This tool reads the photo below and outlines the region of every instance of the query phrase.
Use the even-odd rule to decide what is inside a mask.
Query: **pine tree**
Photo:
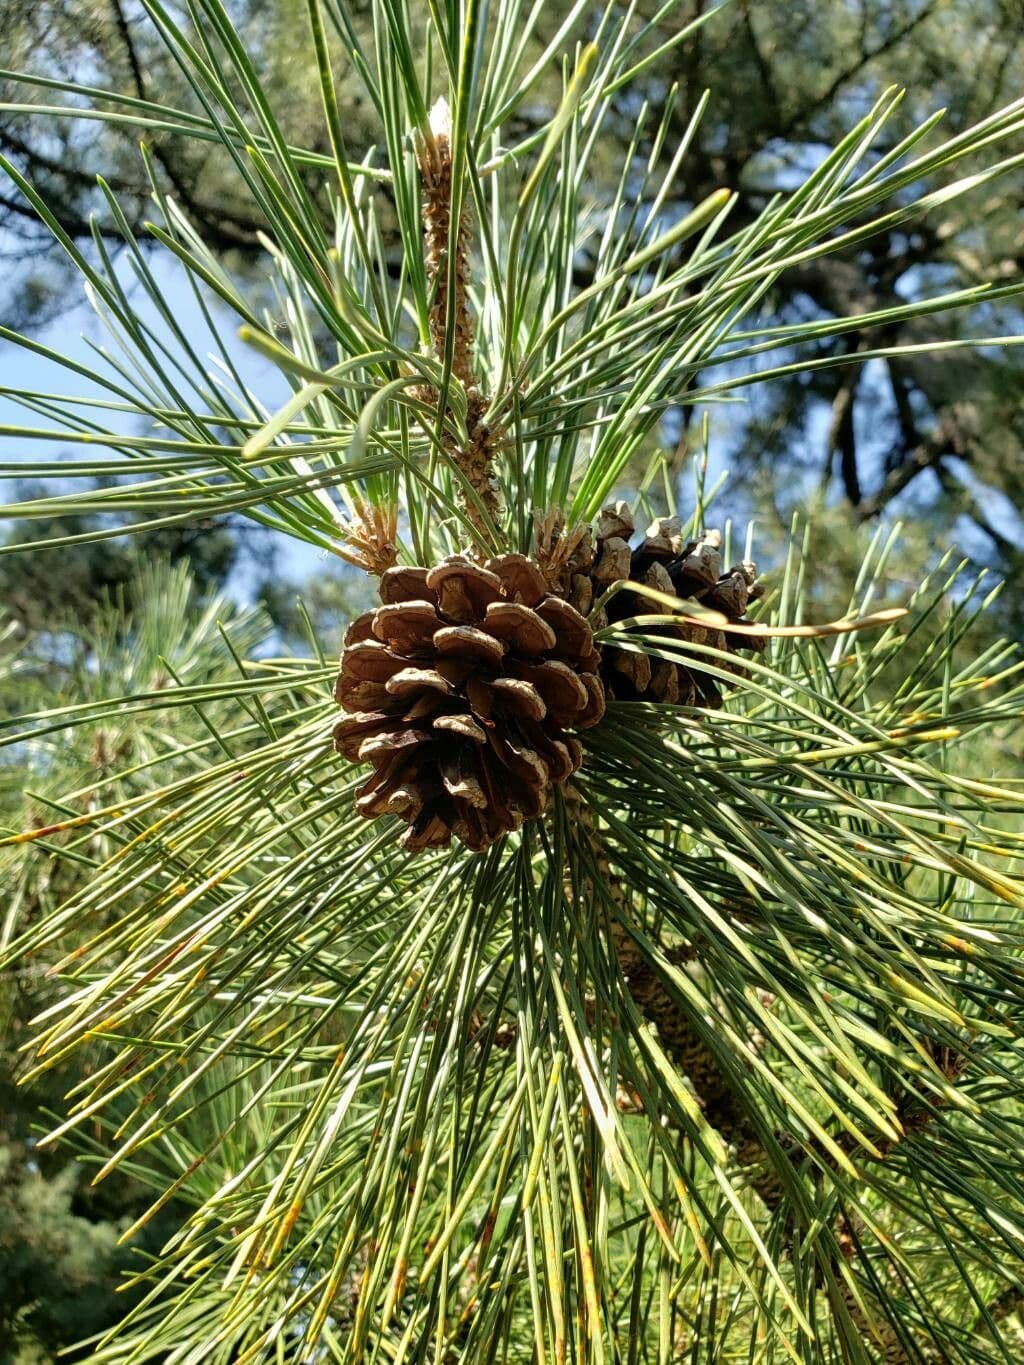
[[[378,602],[348,626],[339,668],[311,629],[308,655],[239,657],[241,680],[187,679],[21,717],[6,730],[17,743],[127,713],[166,717],[166,742],[110,801],[91,785],[60,798],[49,825],[11,834],[12,847],[43,839],[90,874],[45,920],[14,933],[10,956],[35,961],[74,928],[80,944],[58,961],[63,998],[37,1022],[36,1074],[86,1048],[104,1050],[51,1137],[87,1145],[105,1178],[122,1166],[153,1183],[154,1202],[129,1233],[176,1198],[191,1210],[157,1257],[139,1269],[140,1303],[92,1351],[96,1361],[1012,1360],[1024,1215],[1016,1157],[1021,1110],[1020,790],[979,768],[985,730],[1000,738],[1020,713],[1020,662],[1008,644],[973,652],[963,638],[983,602],[947,563],[902,606],[879,608],[891,544],[876,538],[838,622],[803,620],[815,568],[798,550],[760,592],[750,540],[710,525],[701,449],[685,504],[661,445],[664,416],[835,365],[815,350],[823,336],[878,333],[857,360],[907,353],[886,343],[888,325],[1017,295],[1006,282],[791,328],[762,323],[758,307],[780,275],[992,185],[1015,164],[1016,104],[943,142],[933,122],[887,141],[898,94],[888,90],[794,191],[731,230],[729,186],[669,214],[703,100],[662,176],[627,154],[615,194],[591,203],[584,188],[611,109],[630,108],[630,86],[715,16],[683,25],[671,0],[649,20],[608,5],[591,44],[576,41],[588,5],[578,4],[535,63],[527,60],[540,6],[378,2],[368,41],[336,0],[308,0],[329,156],[291,141],[221,0],[195,0],[188,27],[150,0],[146,11],[206,112],[171,122],[177,136],[218,140],[258,213],[278,306],[261,314],[156,180],[154,235],[207,311],[209,336],[190,336],[125,223],[124,265],[82,253],[13,165],[13,184],[61,239],[117,347],[87,372],[108,398],[25,397],[74,443],[113,451],[37,467],[36,476],[117,482],[21,503],[23,517],[131,512],[140,530],[240,512],[366,572]],[[356,80],[380,124],[375,147],[351,146],[336,92]],[[554,66],[564,89],[551,121],[516,143],[516,117]],[[174,718],[188,709],[205,725],[183,771]],[[335,209],[328,233],[307,188],[311,165],[327,180]],[[675,107],[634,110],[660,147]],[[104,403],[138,420],[136,433],[104,433]],[[983,343],[937,336],[932,351],[963,355]],[[158,321],[142,315],[124,281],[128,270]],[[585,247],[595,266],[580,288],[572,264]],[[231,318],[258,369],[226,334]],[[268,402],[267,361],[281,384]]]

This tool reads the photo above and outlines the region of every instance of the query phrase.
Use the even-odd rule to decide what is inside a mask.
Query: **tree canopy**
[[[782,6],[735,0],[653,67],[638,73],[629,98],[612,111],[603,133],[607,152],[588,163],[588,186],[598,210],[626,148],[638,169],[651,158],[666,166],[706,89],[709,105],[687,148],[686,175],[672,189],[680,213],[724,185],[739,193],[733,221],[751,221],[775,193],[791,189],[889,85],[905,91],[886,135],[893,141],[943,108],[943,127],[953,135],[989,116],[1024,85],[1024,52],[1018,8],[1008,0],[950,3],[941,0],[795,0]],[[869,363],[803,373],[751,393],[747,409],[716,427],[716,455],[731,472],[737,508],[776,508],[784,524],[797,497],[839,501],[867,522],[890,509],[930,521],[935,547],[953,543],[1004,575],[1019,573],[1024,533],[1017,510],[1024,501],[1019,362],[1015,353],[981,350],[956,359],[908,352]],[[95,228],[119,241],[121,231],[95,181],[102,172],[134,232],[145,242],[152,209],[138,150],[140,131],[151,146],[154,172],[215,252],[234,268],[253,269],[266,223],[216,140],[183,136],[169,109],[202,111],[193,91],[140,4],[110,0],[92,6],[83,25],[81,5],[50,0],[15,7],[9,32],[12,72],[0,86],[9,102],[91,103],[116,121],[47,121],[7,110],[0,121],[0,149],[38,185],[65,231],[84,243]],[[1016,278],[1021,264],[1020,213],[1024,175],[1015,169],[983,196],[948,205],[785,273],[762,303],[766,314],[786,325],[875,312],[924,293]],[[297,169],[326,220],[331,210],[323,189],[328,144],[298,0],[247,0],[231,7],[284,130],[311,155]],[[62,307],[71,281],[30,208],[9,190],[0,197],[8,253],[23,263],[7,305],[12,317]],[[887,325],[886,342],[909,346],[941,327],[986,335],[1019,329],[1017,302],[994,297],[989,305],[939,321],[913,317]],[[546,70],[508,124],[509,137],[529,136],[557,101],[557,84]],[[349,72],[340,68],[337,92],[354,145],[373,136],[373,110]],[[570,7],[548,3],[531,39],[534,56],[558,29]],[[849,331],[818,340],[820,356],[857,355],[867,335]],[[667,128],[633,133],[643,100],[658,108],[676,92]],[[107,98],[54,96],[53,80],[110,92]],[[393,219],[382,217],[390,265],[397,270],[401,252]],[[681,27],[710,8],[698,0],[664,23]],[[597,9],[575,27],[581,38],[593,35],[600,20]],[[581,285],[593,272],[585,249],[573,266]],[[656,5],[639,4],[636,22],[655,13]],[[167,9],[188,32],[188,13]],[[350,22],[368,31],[359,6]]]

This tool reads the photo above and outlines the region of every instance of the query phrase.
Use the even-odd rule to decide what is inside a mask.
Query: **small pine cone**
[[[393,813],[409,823],[403,844],[410,849],[447,846],[452,835],[477,852],[544,811],[553,786],[564,782],[581,763],[580,743],[565,732],[593,727],[604,714],[605,694],[591,628],[569,603],[550,593],[537,563],[521,555],[508,554],[479,565],[455,555],[433,569],[394,567],[381,576],[381,605],[354,620],[347,631],[334,696],[348,714],[334,727],[335,748],[347,758],[374,766],[355,805],[367,819]]]
[[[732,623],[743,623],[748,605],[763,594],[753,563],[742,563],[722,572],[719,532],[710,530],[694,541],[684,541],[680,520],[672,516],[655,520],[636,549],[629,548],[635,526],[628,506],[621,502],[605,507],[598,520],[593,558],[588,571],[579,570],[572,584],[571,599],[578,605],[595,599],[618,579],[627,578],[669,596],[692,600],[723,614]],[[700,669],[698,654],[686,665],[607,647],[602,652],[602,674],[609,697],[624,700],[645,700],[684,705],[721,706],[721,683]],[[741,649],[759,651],[765,647],[765,637],[742,635],[720,628],[680,621],[661,629],[666,638],[713,647],[731,655]],[[624,590],[611,598],[606,607],[609,621],[659,613],[654,601]],[[741,662],[721,665],[741,676],[743,671]],[[590,578],[590,597],[581,580]]]

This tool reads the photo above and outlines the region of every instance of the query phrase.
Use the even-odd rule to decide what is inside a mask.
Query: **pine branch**
[[[629,894],[612,872],[591,811],[574,787],[566,797],[571,823],[585,836],[594,862],[608,895],[620,914],[609,921],[612,946],[626,986],[641,1015],[657,1029],[660,1046],[692,1084],[705,1118],[727,1145],[734,1148],[738,1165],[752,1173],[753,1186],[771,1211],[781,1208],[784,1197],[778,1177],[772,1172],[762,1138],[737,1097],[736,1088],[723,1073],[716,1056],[695,1030],[639,947],[629,929],[633,916]],[[695,947],[674,948],[669,959],[679,966],[698,958]]]
[[[165,290],[112,196],[143,311],[104,250],[81,254],[17,162],[6,169],[25,204],[63,244],[112,343],[85,363],[21,339],[91,394],[10,393],[32,415],[9,435],[75,447],[75,459],[39,463],[36,477],[84,487],[22,502],[23,517],[104,516],[82,539],[236,512],[382,576],[381,604],[350,622],[334,711],[326,649],[309,626],[310,657],[232,651],[231,671],[192,673],[180,600],[157,603],[140,621],[140,673],[111,676],[102,640],[58,705],[11,706],[0,740],[47,778],[38,807],[0,836],[5,858],[57,849],[81,877],[51,913],[11,929],[11,955],[54,964],[63,999],[39,1019],[37,1072],[87,1046],[102,1054],[69,1098],[60,1128],[110,1171],[132,1164],[162,1203],[179,1193],[193,1212],[143,1276],[156,1292],[96,1348],[99,1363],[172,1355],[200,1340],[228,1358],[430,1354],[451,1361],[610,1358],[626,1339],[637,1359],[669,1358],[684,1329],[715,1359],[820,1351],[823,1363],[936,1342],[962,1362],[979,1343],[953,1319],[969,1300],[1020,1279],[1019,1040],[1024,1027],[1018,787],[982,780],[972,735],[1018,722],[1024,685],[1008,646],[959,654],[974,609],[943,563],[910,614],[878,610],[894,540],[873,541],[842,622],[804,627],[817,588],[796,546],[754,622],[743,622],[758,585],[751,557],[706,530],[702,464],[689,520],[658,447],[663,415],[848,363],[993,343],[977,337],[897,346],[905,322],[1019,295],[1018,285],[899,300],[878,265],[878,294],[789,327],[763,306],[778,279],[904,236],[911,219],[997,182],[1023,123],[1017,106],[936,146],[930,120],[902,135],[890,92],[765,213],[717,180],[695,204],[687,158],[708,100],[686,91],[693,117],[662,175],[675,113],[619,94],[688,36],[683,8],[608,10],[598,42],[571,59],[587,6],[546,45],[537,4],[371,9],[308,1],[332,158],[297,147],[220,0],[195,0],[187,33],[148,7],[205,115],[131,99],[125,111],[156,135],[219,143],[262,222],[277,312],[269,319],[156,181],[156,238],[174,284]],[[917,1038],[991,1027],[997,1050],[973,1047],[965,1114],[930,1133],[927,1165],[912,1147],[956,1093],[951,1058],[922,1074]],[[374,128],[363,161],[350,158],[333,75],[343,65]],[[588,189],[606,183],[607,122],[636,109],[636,141],[596,213]],[[521,138],[516,122],[537,80],[563,77],[557,113]],[[570,821],[548,822],[547,795],[577,772],[589,810],[570,792]],[[948,1197],[963,1240],[951,1258],[927,1202]],[[278,408],[236,344],[236,327],[274,369]],[[430,121],[423,72],[455,89],[454,134],[442,105]],[[186,336],[179,296],[183,272],[211,336]],[[847,399],[840,397],[835,438],[856,473]],[[493,564],[469,565],[459,553],[467,530]]]
[[[607,893],[620,914],[610,920],[610,931],[616,959],[629,993],[641,1016],[655,1026],[661,1047],[692,1085],[705,1119],[733,1152],[737,1165],[770,1214],[782,1214],[786,1222],[785,1240],[792,1252],[798,1230],[793,1208],[780,1175],[761,1134],[740,1101],[735,1083],[725,1074],[716,1055],[697,1032],[629,931],[633,913],[629,894],[612,871],[592,815],[576,790],[571,788],[567,802],[571,823],[584,834]],[[836,1288],[849,1319],[865,1341],[872,1342],[886,1365],[914,1365],[944,1359],[930,1343],[908,1351],[905,1337],[885,1311],[865,1312],[863,1296],[877,1307],[879,1302],[864,1284],[859,1298],[841,1271],[841,1258],[855,1262],[861,1248],[860,1225],[850,1214],[840,1212],[834,1229],[839,1255],[819,1270],[819,1276]],[[903,1137],[881,1137],[876,1143],[879,1161],[888,1158],[902,1142],[926,1133],[942,1109],[950,1103],[948,1096],[934,1096],[928,1101],[909,1092],[902,1096],[894,1113]],[[962,1075],[967,1060],[955,1050],[925,1042],[947,1082],[953,1083]],[[804,1150],[826,1169],[836,1169],[835,1157],[814,1140]],[[847,1155],[870,1159],[845,1129],[836,1140]],[[693,945],[670,951],[669,960],[680,966],[700,958]],[[799,1154],[802,1148],[790,1134],[780,1133],[775,1136],[782,1151]],[[1007,1298],[1006,1314],[1013,1312],[1019,1300]]]

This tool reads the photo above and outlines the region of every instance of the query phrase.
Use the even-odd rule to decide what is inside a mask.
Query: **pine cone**
[[[596,528],[596,540],[577,550],[570,566],[569,600],[582,612],[617,579],[630,579],[670,596],[696,601],[727,616],[730,622],[741,623],[749,603],[764,594],[753,564],[745,561],[722,573],[719,532],[707,531],[697,540],[684,542],[678,518],[659,518],[651,524],[642,543],[634,550],[629,545],[635,528],[628,504],[620,502],[603,509]],[[609,696],[622,700],[643,700],[710,707],[721,706],[721,683],[700,669],[696,653],[692,664],[683,665],[637,652],[606,647],[602,651],[602,676]],[[740,649],[759,650],[765,647],[765,639],[682,621],[660,627],[658,632],[671,639],[704,645],[730,653]],[[658,614],[658,606],[641,595],[623,591],[612,597],[601,620],[591,619],[594,629],[632,616]],[[722,665],[742,676],[742,664]]]
[[[564,600],[549,593],[538,565],[520,554],[508,554],[479,565],[457,555],[432,569],[395,567],[381,575],[381,605],[354,620],[346,634],[334,697],[349,714],[334,729],[335,748],[350,760],[371,763],[374,769],[355,805],[366,818],[395,813],[410,825],[402,840],[409,849],[446,846],[452,835],[477,852],[544,811],[552,786],[564,782],[582,761],[580,745],[564,731],[586,729],[601,720],[605,704],[598,654],[588,622]]]

